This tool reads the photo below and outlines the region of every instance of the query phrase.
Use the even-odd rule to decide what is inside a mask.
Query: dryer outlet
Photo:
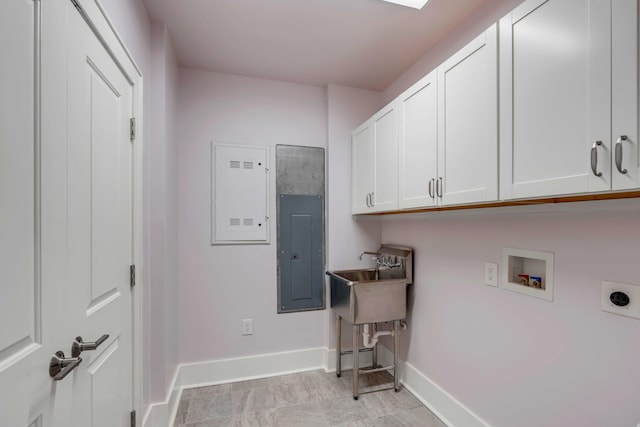
[[[640,286],[603,280],[601,290],[601,309],[604,311],[633,318],[640,319]]]

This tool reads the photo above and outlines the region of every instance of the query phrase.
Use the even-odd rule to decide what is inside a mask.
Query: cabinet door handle
[[[616,166],[618,170],[621,174],[625,174],[628,172],[627,169],[623,169],[622,166],[622,160],[623,154],[622,141],[627,141],[628,138],[627,135],[622,135],[617,139],[615,149],[615,160]]]
[[[439,177],[437,182],[436,185],[436,193],[437,197],[442,198],[443,188],[443,178],[441,177]]]
[[[429,181],[428,188],[428,192],[429,196],[433,199],[435,197],[433,191],[433,187],[435,179],[433,178]]]
[[[367,207],[371,207],[370,200],[370,193],[368,193],[365,198],[366,205]]]
[[[597,151],[597,147],[603,145],[602,141],[598,140],[593,143],[591,150],[591,167],[593,174],[597,177],[601,177],[602,173],[597,171],[598,155]]]
[[[371,207],[375,207],[375,193],[373,192],[369,194],[371,194],[370,201],[371,199]]]

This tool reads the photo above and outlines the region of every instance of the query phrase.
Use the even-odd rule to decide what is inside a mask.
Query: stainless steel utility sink
[[[330,277],[331,299],[331,307],[336,313],[336,376],[341,377],[341,359],[343,355],[353,354],[353,399],[359,399],[359,375],[392,369],[394,377],[394,388],[396,392],[400,390],[398,369],[400,328],[401,320],[405,318],[407,301],[406,286],[412,283],[412,249],[383,245],[375,252],[364,252],[360,254],[360,260],[364,254],[375,255],[377,269],[360,269],[325,272]],[[377,367],[377,342],[380,335],[393,335],[394,361],[392,366]],[[341,342],[342,318],[352,324],[353,340],[352,339],[353,350],[343,351]],[[359,355],[361,351],[372,351],[372,368],[361,371],[359,365]],[[393,321],[393,331],[376,332],[377,323]],[[362,340],[364,348],[360,348],[359,334],[363,324],[365,325]],[[374,335],[371,342],[369,331],[370,326]]]
[[[379,269],[362,269],[360,270],[349,270],[330,272],[326,273],[331,277],[334,277],[345,282],[345,283],[353,285],[353,284],[358,282],[373,281],[379,280]]]
[[[412,283],[412,251],[408,249],[383,245],[378,251],[378,268],[372,269],[360,269],[337,271],[329,271],[325,273],[330,277],[331,293],[331,308],[342,318],[354,325],[384,322],[406,318],[406,286]]]

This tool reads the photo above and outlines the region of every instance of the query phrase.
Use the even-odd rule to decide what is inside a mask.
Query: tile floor
[[[184,390],[178,409],[174,427],[261,426],[277,427],[296,426],[305,427],[320,426],[367,427],[382,426],[423,427],[447,427],[442,422],[403,387],[397,394],[393,389],[371,393],[362,393],[392,386],[392,377],[386,372],[382,372],[361,376],[360,385],[361,396],[357,401],[352,398],[351,371],[344,371],[341,378],[320,370],[276,377]]]

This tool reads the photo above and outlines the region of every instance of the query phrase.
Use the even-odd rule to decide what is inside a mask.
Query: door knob
[[[63,379],[74,369],[82,363],[82,358],[76,357],[66,358],[63,351],[57,351],[50,360],[49,371],[50,376],[52,377],[54,381],[59,381]]]
[[[97,341],[93,342],[83,342],[82,337],[78,336],[75,340],[72,345],[72,357],[77,357],[84,351],[90,350],[94,350],[105,341],[109,338],[109,334],[103,334]]]

